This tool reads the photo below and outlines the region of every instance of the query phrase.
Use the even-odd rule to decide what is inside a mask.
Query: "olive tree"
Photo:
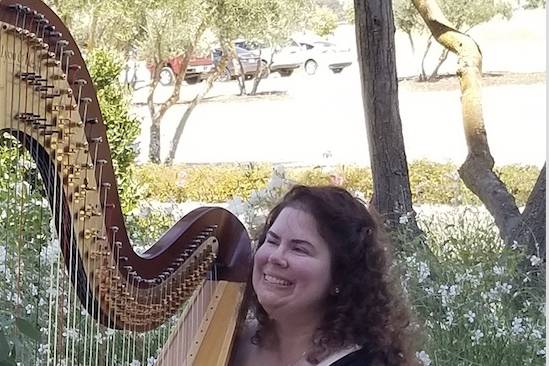
[[[510,19],[512,11],[511,6],[508,2],[477,0],[439,0],[438,2],[443,12],[447,15],[448,21],[452,23],[455,29],[463,33],[467,33],[474,27],[499,16]],[[438,76],[438,72],[443,63],[447,60],[448,54],[448,50],[444,48],[439,56],[437,64],[428,77],[425,68],[425,61],[431,47],[433,37],[428,31],[424,23],[410,0],[393,0],[394,4],[394,10],[395,26],[400,30],[407,34],[414,54],[416,50],[415,46],[414,37],[428,35],[428,40],[421,59],[421,66],[420,81],[433,80]]]

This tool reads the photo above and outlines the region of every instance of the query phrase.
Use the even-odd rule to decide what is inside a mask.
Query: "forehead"
[[[280,213],[272,225],[270,229],[271,230],[278,235],[283,236],[290,236],[297,237],[304,240],[310,239],[311,240],[317,241],[322,238],[318,232],[316,220],[314,218],[311,214],[301,209],[292,207],[285,207]]]

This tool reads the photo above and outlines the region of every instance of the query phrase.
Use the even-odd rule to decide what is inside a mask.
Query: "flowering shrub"
[[[425,345],[429,361],[423,364],[448,365],[518,365],[522,364],[545,365],[545,292],[539,285],[545,281],[545,270],[538,257],[530,258],[531,266],[525,272],[518,269],[525,255],[521,246],[505,247],[488,212],[482,207],[418,207],[419,224],[427,234],[427,248],[417,248],[413,255],[396,254],[403,274],[403,285],[424,328],[426,336]]]

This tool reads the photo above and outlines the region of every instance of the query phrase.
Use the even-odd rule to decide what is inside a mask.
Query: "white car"
[[[277,46],[272,48],[268,47],[261,47],[261,45],[253,42],[248,42],[244,40],[238,40],[234,42],[236,46],[241,47],[260,56],[264,65],[270,65],[270,72],[278,72],[281,76],[286,77],[291,75],[295,69],[297,69],[303,65],[304,56],[304,52],[302,47],[294,41],[290,41],[281,47]]]
[[[326,67],[335,73],[340,73],[345,68],[352,64],[351,48],[340,48],[335,44],[330,42],[317,40],[316,41],[296,40],[297,43],[301,46],[304,51],[304,68],[307,74],[312,75],[316,73],[319,67]]]

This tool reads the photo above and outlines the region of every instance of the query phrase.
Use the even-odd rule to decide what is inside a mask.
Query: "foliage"
[[[336,14],[330,8],[326,7],[319,7],[314,10],[314,12],[309,20],[309,25],[312,30],[318,35],[323,37],[332,34],[337,27],[338,22],[338,18]]]
[[[444,14],[452,26],[461,31],[465,31],[490,20],[497,16],[509,19],[512,14],[512,9],[509,3],[497,1],[473,0],[439,0],[438,2]],[[413,31],[420,31],[426,28],[424,23],[411,1],[405,0],[394,0],[395,26],[407,34]]]
[[[236,196],[247,197],[255,190],[265,186],[270,174],[270,169],[265,165],[241,165],[227,166],[195,167],[191,166],[183,168],[179,166],[170,167],[150,164],[138,167],[137,172],[138,180],[144,185],[147,192],[147,198],[162,201],[170,201],[181,202],[188,200],[207,202],[219,202],[228,200]]]
[[[46,2],[61,18],[70,31],[81,49],[89,52],[99,45],[108,45],[123,54],[130,50],[135,40],[141,36],[141,23],[145,8],[152,7],[158,1],[140,0],[121,0],[117,1],[95,0],[46,0]]]
[[[182,55],[188,52],[193,52],[205,30],[205,26],[212,19],[213,9],[212,1],[199,1],[193,0],[176,2],[164,1],[157,1],[157,6],[149,6],[144,11],[142,28],[143,34],[136,44],[137,53],[139,57],[154,65],[158,64],[172,57]]]
[[[546,4],[546,1],[544,0],[526,0],[524,7],[528,9],[537,8],[545,8]]]
[[[217,7],[216,16],[214,17],[213,28],[218,37],[222,47],[226,48],[230,54],[235,54],[233,40],[237,38],[243,38],[250,42],[274,49],[273,47],[287,42],[292,32],[296,31],[303,22],[310,6],[310,2],[303,0],[225,0],[222,6]],[[256,92],[263,74],[263,70],[256,72],[252,94]],[[241,93],[244,93],[244,85],[241,80]]]
[[[345,7],[345,11],[343,21],[349,24],[354,24],[355,22],[355,10],[354,5],[351,1],[351,3]]]
[[[520,364],[545,365],[545,294],[540,288],[532,285],[537,280],[545,281],[545,270],[537,257],[529,257],[530,268],[525,274],[520,271],[519,266],[525,255],[518,246],[506,247],[498,236],[493,220],[485,209],[459,206],[454,208],[426,207],[418,209],[419,224],[427,235],[428,249],[420,249],[416,246],[408,248],[397,254],[403,276],[403,283],[425,333],[425,353],[434,365],[516,365]]]
[[[40,272],[32,271],[21,271],[22,267],[40,267],[44,247],[49,239],[52,231],[50,225],[51,215],[48,201],[43,198],[44,192],[43,183],[33,159],[11,135],[5,132],[0,137],[0,216],[0,328],[2,348],[8,347],[10,351],[0,355],[0,361],[10,365],[22,360],[30,362],[24,351],[33,347],[40,336],[37,324],[38,317],[45,310],[40,304],[40,298],[45,295],[45,284],[41,280]],[[24,303],[22,299],[27,299]]]
[[[393,0],[393,9],[395,25],[398,29],[408,34],[410,34],[415,31],[422,31],[425,29],[425,25],[413,3],[411,0]]]
[[[134,162],[138,152],[135,146],[135,142],[140,132],[140,124],[138,120],[130,116],[128,101],[124,87],[115,81],[122,70],[122,61],[105,49],[95,49],[87,56],[87,62],[90,73],[96,87],[98,97],[104,122],[107,128],[107,137],[111,151],[111,155],[117,179],[123,212],[128,212],[135,207],[140,198],[139,188],[134,178]]]
[[[273,167],[268,165],[257,165],[177,166],[169,167],[149,164],[137,167],[137,179],[144,187],[148,199],[169,202],[182,202],[188,200],[207,202],[223,202],[237,196],[247,199],[254,190],[264,189],[267,185]],[[448,163],[444,164],[425,161],[417,161],[410,164],[409,171],[413,199],[416,204],[466,204],[479,205],[479,200],[464,185],[457,172],[457,166]],[[371,196],[373,189],[371,171],[368,167],[345,166],[326,167],[287,168],[285,174],[290,181],[306,184],[338,184],[352,191],[359,192],[367,197]],[[539,169],[532,166],[509,165],[497,168],[498,174],[514,195],[518,205],[524,205],[539,173]]]

